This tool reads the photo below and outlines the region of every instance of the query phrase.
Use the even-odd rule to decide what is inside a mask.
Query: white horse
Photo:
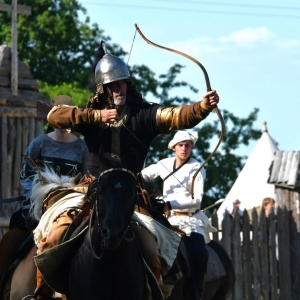
[[[38,171],[36,175],[34,175],[32,192],[31,199],[31,205],[30,214],[35,220],[40,221],[42,214],[43,201],[50,192],[56,190],[60,188],[69,188],[74,186],[77,184],[80,174],[74,177],[64,176],[66,175],[60,175],[56,174],[54,170],[48,167],[45,168],[45,169]]]

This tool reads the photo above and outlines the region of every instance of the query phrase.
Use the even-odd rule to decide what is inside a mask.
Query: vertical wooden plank
[[[28,138],[29,126],[29,118],[24,118],[22,121],[22,134],[23,132],[22,137],[22,153],[26,153],[25,152],[29,144]]]
[[[7,162],[7,137],[8,133],[7,122],[7,117],[2,117],[1,119],[0,117],[1,123],[2,136],[1,145],[1,152],[2,156],[1,158],[2,162],[1,169],[2,176],[1,185],[1,198],[7,198],[9,197],[7,171],[8,173]]]
[[[261,294],[264,300],[269,298],[269,294],[270,290],[269,285],[269,266],[268,253],[267,230],[265,213],[263,208],[262,207],[260,214],[260,235],[259,239],[260,247],[260,251],[261,273]]]
[[[7,183],[9,191],[9,197],[12,197],[13,183],[13,178],[14,171],[13,166],[14,162],[13,160],[15,151],[16,131],[16,119],[14,118],[8,118],[8,130],[7,149]]]
[[[2,117],[0,118],[1,124],[1,146],[0,144],[1,150],[1,181],[0,198],[8,198],[9,196],[8,181],[8,168],[7,163],[8,131],[8,124],[7,117]],[[4,217],[8,216],[8,205],[6,204],[0,204],[0,209],[1,213]],[[0,240],[7,231],[7,228],[5,227],[0,227]]]
[[[230,257],[232,258],[231,243],[232,245],[232,237],[231,233],[232,229],[232,221],[231,217],[227,211],[226,211],[224,215],[224,217],[222,221],[222,238],[221,243],[224,248],[227,252]]]
[[[241,219],[242,219],[243,244],[242,251],[243,268],[244,290],[244,299],[247,300],[251,300],[252,298],[252,260],[252,249],[250,239],[250,221],[249,216],[247,211],[245,210]]]
[[[4,175],[4,173],[2,171],[3,163],[1,158],[0,161],[0,200],[2,197],[2,179]],[[2,123],[2,118],[0,115],[0,123],[1,127],[0,134],[0,153],[2,159],[2,145],[3,141],[2,143],[3,138]],[[1,210],[1,206],[0,204],[0,208]]]
[[[35,136],[35,118],[31,117],[29,119],[29,126],[28,141],[29,143],[28,146],[34,138]]]
[[[216,211],[215,209],[211,218],[211,225],[217,229],[218,229],[218,231],[212,233],[213,239],[214,240],[219,242],[219,231],[218,218]]]
[[[253,294],[254,300],[260,300],[261,288],[261,279],[260,264],[259,243],[259,226],[257,209],[255,207],[252,212],[252,225],[253,235],[252,239],[253,247]]]
[[[19,195],[23,194],[22,193],[20,189],[20,173],[21,161],[22,147],[22,130],[21,119],[19,118],[17,118],[16,123],[16,140],[15,147],[14,166],[14,179],[13,177],[14,184],[14,188],[19,190]]]
[[[233,299],[236,300],[240,300],[244,298],[243,285],[243,271],[242,267],[241,246],[241,241],[240,232],[241,234],[240,216],[238,212],[236,212],[233,222],[233,227],[232,244],[233,256],[232,254],[236,278],[235,281],[235,285],[233,295]]]
[[[274,212],[274,208],[272,208],[272,209],[267,220],[268,230],[268,244],[269,260],[270,266],[269,264],[270,274],[270,295],[271,300],[277,300],[278,298],[278,284],[277,267],[276,246],[276,221]]]
[[[42,120],[36,119],[35,122],[36,122],[35,129],[35,137],[36,137],[44,133],[44,121]]]
[[[299,204],[298,193],[292,190],[287,190],[289,193],[290,206],[291,210],[289,213],[290,217],[290,238],[291,262],[291,268],[292,290],[292,298],[295,299],[299,298],[300,292],[300,261],[299,257],[300,253],[300,233],[298,228],[299,226]]]
[[[292,299],[291,270],[290,272],[291,265],[289,248],[290,248],[289,212],[286,206],[284,192],[281,188],[277,188],[276,191],[278,204],[277,213],[277,219],[278,241],[279,267],[279,281],[280,295],[280,299]]]

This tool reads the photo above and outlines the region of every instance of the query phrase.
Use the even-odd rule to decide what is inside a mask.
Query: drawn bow
[[[166,47],[157,44],[152,42],[144,36],[144,35],[139,28],[137,24],[135,24],[136,29],[142,38],[149,44],[156,47],[176,53],[185,57],[189,59],[198,65],[201,69],[203,71],[206,83],[207,91],[208,92],[212,90],[207,72],[203,65],[197,60],[189,55],[179,51]],[[191,193],[192,199],[194,199],[194,182],[196,177],[200,171],[209,160],[215,153],[220,145],[224,135],[225,129],[224,121],[222,116],[217,106],[214,109],[220,121],[221,125],[221,132],[218,143],[212,152],[204,162],[199,168],[194,175],[192,180]]]

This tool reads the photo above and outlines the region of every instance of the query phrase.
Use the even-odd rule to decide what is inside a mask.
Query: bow
[[[149,44],[156,47],[176,53],[185,57],[189,59],[195,63],[200,67],[203,72],[205,79],[207,90],[208,92],[212,90],[210,84],[209,78],[206,70],[202,64],[199,61],[187,54],[167,47],[162,46],[152,42],[144,36],[144,35],[139,28],[137,24],[135,24],[136,29],[142,38]],[[192,180],[191,193],[192,199],[194,199],[194,182],[196,177],[201,170],[204,166],[215,153],[220,145],[224,135],[225,130],[225,126],[223,118],[217,106],[215,106],[214,109],[220,121],[221,125],[221,132],[218,143],[212,152],[204,162],[195,173]]]

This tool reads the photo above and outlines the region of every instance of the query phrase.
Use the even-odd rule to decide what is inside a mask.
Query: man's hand
[[[101,122],[105,123],[113,121],[117,119],[118,117],[117,110],[115,109],[103,109],[105,110],[101,110]]]
[[[171,210],[169,210],[169,206],[167,204],[166,202],[163,210],[166,217],[167,219],[171,214]]]
[[[219,102],[219,96],[216,91],[217,90],[213,90],[209,92],[207,92],[207,93],[203,95],[203,101],[205,105],[210,106],[216,106]]]

